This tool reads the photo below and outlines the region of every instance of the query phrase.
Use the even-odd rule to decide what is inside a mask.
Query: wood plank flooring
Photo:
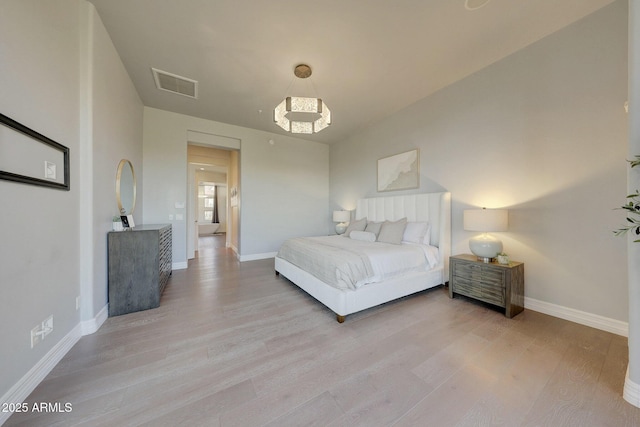
[[[34,402],[71,403],[71,413],[16,413],[7,421],[6,426],[479,426],[640,426],[640,411],[621,398],[628,354],[626,338],[527,310],[512,319],[465,298],[449,299],[446,288],[437,288],[347,317],[344,324],[338,324],[330,311],[283,278],[274,276],[273,259],[239,263],[218,236],[201,239],[198,258],[189,262],[189,269],[174,272],[158,309],[109,318],[97,333],[82,338],[27,399],[30,408]]]

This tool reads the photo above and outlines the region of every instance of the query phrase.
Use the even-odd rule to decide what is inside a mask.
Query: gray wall
[[[376,159],[418,147],[420,151],[421,180],[419,192],[448,190],[452,193],[452,253],[468,253],[468,239],[474,234],[462,230],[462,210],[485,206],[491,208],[503,207],[510,209],[510,230],[500,234],[506,251],[513,259],[525,262],[526,296],[531,299],[627,322],[627,283],[625,239],[613,237],[612,231],[624,222],[624,213],[613,209],[624,203],[626,192],[626,115],[623,108],[627,95],[627,2],[620,0],[574,24],[424,99],[345,141],[331,146],[330,206],[352,209],[357,198],[376,195]]]
[[[58,341],[78,323],[78,315],[75,310],[75,298],[79,293],[79,194],[77,174],[80,164],[77,154],[80,146],[79,133],[79,48],[79,17],[76,0],[68,0],[36,7],[37,1],[10,1],[0,3],[0,99],[0,112],[70,148],[71,172],[71,191],[67,192],[0,181],[2,235],[0,242],[0,339],[2,346],[0,353],[0,396],[20,378]],[[43,342],[34,349],[30,349],[30,330],[49,315],[54,315],[54,332]]]
[[[95,10],[91,6],[91,15],[94,21],[92,43],[91,67],[92,73],[91,81],[92,141],[92,156],[91,163],[92,186],[91,190],[93,213],[87,216],[93,220],[85,230],[91,230],[93,242],[93,276],[90,293],[87,285],[83,281],[83,295],[87,303],[83,307],[83,320],[92,318],[107,305],[107,252],[106,233],[112,229],[112,217],[119,214],[115,191],[116,170],[121,158],[131,160],[135,172],[138,199],[134,212],[134,223],[142,223],[143,205],[139,196],[143,194],[142,145],[142,133],[143,105],[112,43]]]
[[[144,145],[143,152],[145,192],[143,200],[144,210],[143,219],[145,223],[173,223],[173,263],[186,265],[187,255],[186,224],[187,210],[175,207],[183,202],[187,208],[187,135],[189,131],[240,140],[240,240],[239,255],[242,260],[271,256],[278,250],[282,241],[291,236],[326,234],[330,228],[327,224],[329,197],[329,149],[327,145],[173,113],[152,108],[144,107]],[[176,214],[183,214],[183,220],[176,220]],[[175,220],[168,220],[171,214]]]
[[[51,2],[36,0],[2,0],[0,8],[0,112],[70,148],[71,190],[67,192],[0,181],[0,219],[4,225],[0,236],[0,398],[16,391],[15,386],[54,348],[72,343],[79,338],[83,321],[91,322],[106,303],[105,257],[100,245],[106,245],[105,234],[115,209],[113,197],[116,164],[121,157],[132,156],[139,163],[141,150],[142,106],[136,94],[130,92],[132,86],[91,4],[81,0],[58,0]],[[50,315],[54,315],[54,331],[34,348],[30,349],[30,330]],[[76,311],[76,299],[81,296],[81,309]]]

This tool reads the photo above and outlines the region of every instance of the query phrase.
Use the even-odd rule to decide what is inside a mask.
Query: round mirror
[[[126,159],[122,159],[118,165],[116,179],[116,194],[119,212],[123,215],[132,215],[135,208],[136,198],[136,180],[133,167],[130,161]]]

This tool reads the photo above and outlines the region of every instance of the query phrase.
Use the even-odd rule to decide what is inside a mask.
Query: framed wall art
[[[377,163],[377,191],[381,192],[388,191],[411,189],[419,188],[419,161],[418,148],[410,151],[379,159]]]
[[[69,156],[69,149],[62,145],[0,113],[0,179],[21,183],[69,191],[70,187]]]

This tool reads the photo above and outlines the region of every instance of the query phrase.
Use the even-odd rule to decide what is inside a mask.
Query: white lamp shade
[[[339,223],[345,222],[349,222],[350,220],[350,216],[351,212],[349,211],[341,210],[339,211],[333,211],[333,222],[341,222]]]
[[[463,215],[463,226],[465,230],[469,231],[492,232],[507,231],[508,227],[508,210],[502,209],[475,209],[473,210],[464,210]]]

